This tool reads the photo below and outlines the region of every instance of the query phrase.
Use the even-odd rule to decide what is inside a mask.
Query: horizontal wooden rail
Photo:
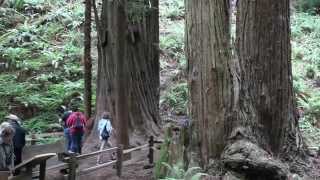
[[[124,150],[123,153],[124,154],[130,153],[134,151],[135,151],[148,147],[148,144],[147,144],[133,148]]]
[[[116,150],[119,148],[117,147],[112,147],[114,148],[104,149],[106,150],[101,150],[86,154],[84,154],[76,156],[76,159],[79,160],[83,159],[96,155],[104,153],[110,151]]]
[[[48,171],[56,169],[61,168],[65,169],[68,168],[68,164],[66,163],[62,163],[60,164],[54,165],[47,168],[46,167],[46,171]],[[36,175],[40,173],[40,171],[38,170],[36,171],[35,171],[31,174]]]
[[[117,162],[115,159],[114,161],[112,161],[102,164],[88,168],[81,170],[78,172],[80,175],[87,173],[91,171],[92,171],[102,168],[106,167],[113,164]]]
[[[51,170],[61,168],[67,168],[68,166],[68,164],[66,163],[60,163],[62,164],[58,164],[53,166],[48,167],[46,170]]]
[[[122,171],[123,160],[123,155],[126,154],[146,148],[150,149],[149,150],[147,157],[149,158],[149,162],[152,166],[153,165],[154,145],[156,143],[161,143],[164,141],[154,140],[154,136],[150,136],[148,144],[143,145],[129,149],[123,150],[123,145],[119,145],[119,147],[115,147],[107,149],[97,151],[89,153],[76,156],[73,154],[69,154],[61,153],[57,156],[60,157],[60,161],[66,162],[69,169],[68,179],[71,180],[75,180],[76,178],[76,174],[83,174],[102,168],[115,164],[115,165],[117,172],[118,177],[121,177]],[[117,156],[116,160],[113,160],[109,162],[101,164],[95,166],[80,170],[78,168],[78,161],[83,159],[88,158],[107,152],[112,151],[116,151]],[[56,166],[50,167],[50,169],[54,169],[59,167],[63,167],[66,165],[64,164],[59,165],[61,166]]]

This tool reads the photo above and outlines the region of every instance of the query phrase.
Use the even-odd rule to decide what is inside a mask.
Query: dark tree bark
[[[156,133],[158,128],[157,125],[159,121],[159,52],[158,48],[159,38],[159,13],[158,8],[159,4],[158,0],[151,0],[149,5],[149,1],[142,0],[129,3],[129,10],[128,45],[128,49],[129,69],[131,78],[130,89],[130,130],[137,130],[143,134],[148,135]]]
[[[186,35],[189,81],[191,100],[192,128],[189,160],[191,164],[196,163],[193,159],[200,159],[200,165],[208,169],[215,160],[221,160],[226,169],[238,172],[246,179],[259,180],[287,179],[288,170],[283,163],[290,162],[291,156],[300,156],[303,148],[298,125],[294,113],[295,108],[293,99],[290,54],[289,13],[289,0],[271,1],[239,1],[237,25],[237,45],[232,58],[230,49],[229,18],[229,0],[222,1],[214,0],[186,0],[187,13],[186,20]]]
[[[129,133],[131,137],[139,136],[147,137],[148,134],[154,134],[158,128],[157,124],[159,119],[159,112],[158,108],[159,98],[159,60],[158,45],[159,37],[158,0],[152,0],[150,4],[142,1],[128,2],[128,12],[124,20],[127,24],[124,31],[116,30],[117,21],[114,14],[118,11],[114,8],[116,1],[103,1],[103,6],[101,16],[101,27],[98,31],[100,48],[98,64],[97,87],[97,119],[101,113],[106,110],[111,112],[115,118],[113,124],[118,124],[118,115],[127,117]],[[113,44],[119,43],[119,34],[123,35],[125,39],[123,48],[117,47]],[[122,109],[126,109],[128,114],[117,112]],[[118,57],[125,58],[124,62],[118,61]],[[118,96],[118,93],[123,93],[127,96]],[[122,69],[119,69],[119,63],[122,63]],[[120,79],[116,79],[120,72]],[[118,105],[119,99],[122,103]],[[123,87],[119,89],[119,84]]]
[[[0,7],[1,7],[5,0],[0,0]]]
[[[218,0],[186,0],[186,53],[188,61],[188,73],[190,94],[191,116],[192,118],[191,151],[195,157],[191,157],[191,162],[197,159],[201,160],[200,164],[204,166],[208,164],[210,158],[219,158],[226,144],[226,134],[228,134],[225,127],[229,124],[226,120],[232,106],[232,84],[231,73],[229,68],[230,58],[230,49],[229,42],[230,38],[229,31],[229,0],[222,1]]]
[[[290,152],[298,152],[302,146],[298,124],[298,119],[295,113],[295,106],[292,82],[291,57],[290,34],[290,5],[289,0],[279,0],[277,1],[239,1],[237,24],[237,47],[242,77],[241,81],[243,85],[244,90],[247,90],[250,97],[256,110],[256,114],[255,121],[260,128],[261,138],[263,138],[260,143],[263,148],[270,151],[276,156],[285,156]]]
[[[91,52],[91,4],[92,0],[86,0],[85,3],[85,13],[84,32],[84,87],[85,91],[84,92],[84,96],[85,114],[87,118],[91,117],[91,111],[92,107],[91,103],[92,99],[92,71]]]

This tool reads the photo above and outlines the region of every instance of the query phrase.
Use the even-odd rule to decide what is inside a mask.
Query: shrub
[[[297,2],[297,6],[298,10],[305,12],[318,12],[320,5],[320,0],[298,0]]]
[[[204,176],[208,176],[208,174],[203,173],[199,172],[201,171],[201,168],[199,167],[191,167],[187,170],[185,171],[183,168],[183,167],[182,163],[178,163],[173,165],[170,165],[166,163],[163,163],[163,167],[164,165],[169,171],[167,176],[163,179],[161,180],[199,180]]]
[[[188,94],[188,90],[187,83],[183,82],[185,83],[176,84],[178,85],[172,87],[160,100],[160,104],[165,105],[173,109],[170,110],[176,114],[186,114],[187,112]]]
[[[314,79],[316,74],[316,72],[313,66],[308,66],[306,72],[306,77],[310,79]]]

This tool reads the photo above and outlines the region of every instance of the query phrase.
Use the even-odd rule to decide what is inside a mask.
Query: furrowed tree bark
[[[125,63],[126,69],[123,71],[126,72],[125,85],[123,89],[127,91],[128,95],[126,99],[128,106],[127,110],[129,114],[128,123],[130,137],[147,137],[158,132],[159,110],[159,52],[158,50],[159,36],[158,0],[151,0],[150,4],[142,0],[140,1],[128,2],[127,14],[125,20],[128,23],[127,28],[123,34],[125,37],[125,48],[121,48],[121,56],[124,55],[126,60]],[[117,11],[113,8],[115,1],[103,1],[101,16],[101,27],[98,35],[100,40],[101,48],[99,55],[97,81],[97,118],[100,118],[101,113],[106,110],[111,112],[114,118],[117,113],[117,107],[116,99],[118,91],[118,81],[116,77],[116,68],[119,63],[114,56],[118,56],[113,49],[113,45],[117,39],[116,35],[117,31],[114,30],[115,22],[114,15]],[[133,142],[137,142],[136,139],[132,138]],[[112,123],[117,125],[117,122]],[[98,125],[95,122],[95,127]],[[96,22],[98,19],[96,16]],[[98,134],[95,132],[95,136]]]
[[[159,41],[159,1],[155,0],[147,1],[142,0],[129,3],[129,10],[128,47],[129,70],[131,75],[130,92],[130,130],[137,130],[146,137],[153,135],[158,132],[159,114],[159,84],[160,86],[159,77],[159,47],[158,49]]]
[[[287,154],[294,156],[299,156],[302,148],[302,143],[298,127],[297,120],[294,115],[294,105],[292,87],[290,56],[289,17],[289,2],[284,0],[276,1],[239,1],[237,25],[237,46],[231,57],[230,45],[229,20],[229,0],[223,1],[214,0],[208,1],[186,0],[186,50],[188,62],[188,73],[191,102],[191,142],[189,146],[190,152],[189,157],[190,165],[198,164],[209,170],[216,162],[221,162],[227,170],[237,172],[243,179],[258,180],[287,179],[289,170],[285,164],[290,158]],[[195,162],[198,158],[201,162]]]
[[[232,100],[232,84],[231,73],[229,68],[230,58],[230,49],[229,42],[230,38],[229,29],[229,0],[222,1],[220,0],[186,0],[186,54],[188,61],[188,77],[190,94],[191,124],[191,128],[190,160],[190,164],[199,164],[205,168],[208,164],[210,159],[215,158],[219,158],[226,144],[227,138],[226,136],[229,132],[227,118],[230,114],[233,105]],[[200,160],[200,162],[195,161]]]
[[[84,96],[85,114],[87,118],[91,117],[91,113],[92,105],[91,103],[92,99],[92,71],[91,52],[91,4],[92,0],[86,0],[85,3],[85,13],[84,32],[84,81],[84,90],[85,88]]]
[[[116,86],[115,84],[116,90],[116,95],[115,99],[116,105],[117,130],[118,134],[118,145],[123,145],[123,148],[129,148],[128,122],[129,120],[129,109],[128,105],[129,93],[127,84],[127,80],[129,79],[128,67],[128,63],[126,59],[126,48],[127,48],[125,32],[127,31],[126,10],[127,4],[126,0],[120,0],[119,2],[115,2],[115,11],[114,28],[110,31],[113,35],[115,47],[113,48],[113,52],[115,56],[115,60],[117,61],[116,66]]]
[[[292,84],[291,55],[290,34],[290,4],[289,0],[272,1],[239,1],[238,6],[237,29],[236,35],[237,37],[237,47],[242,77],[241,79],[243,88],[248,91],[250,97],[256,110],[255,122],[259,125],[262,140],[258,139],[262,148],[271,152],[276,157],[288,158],[288,156],[295,156],[304,151],[298,123],[298,119],[296,115],[293,89]]]

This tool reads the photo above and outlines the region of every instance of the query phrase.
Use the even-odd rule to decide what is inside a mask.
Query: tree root
[[[244,176],[246,180],[286,180],[288,173],[288,168],[284,164],[279,161],[274,159],[269,153],[262,149],[257,145],[245,139],[241,139],[234,142],[226,147],[223,153],[221,158],[224,165],[226,169],[233,171]]]

